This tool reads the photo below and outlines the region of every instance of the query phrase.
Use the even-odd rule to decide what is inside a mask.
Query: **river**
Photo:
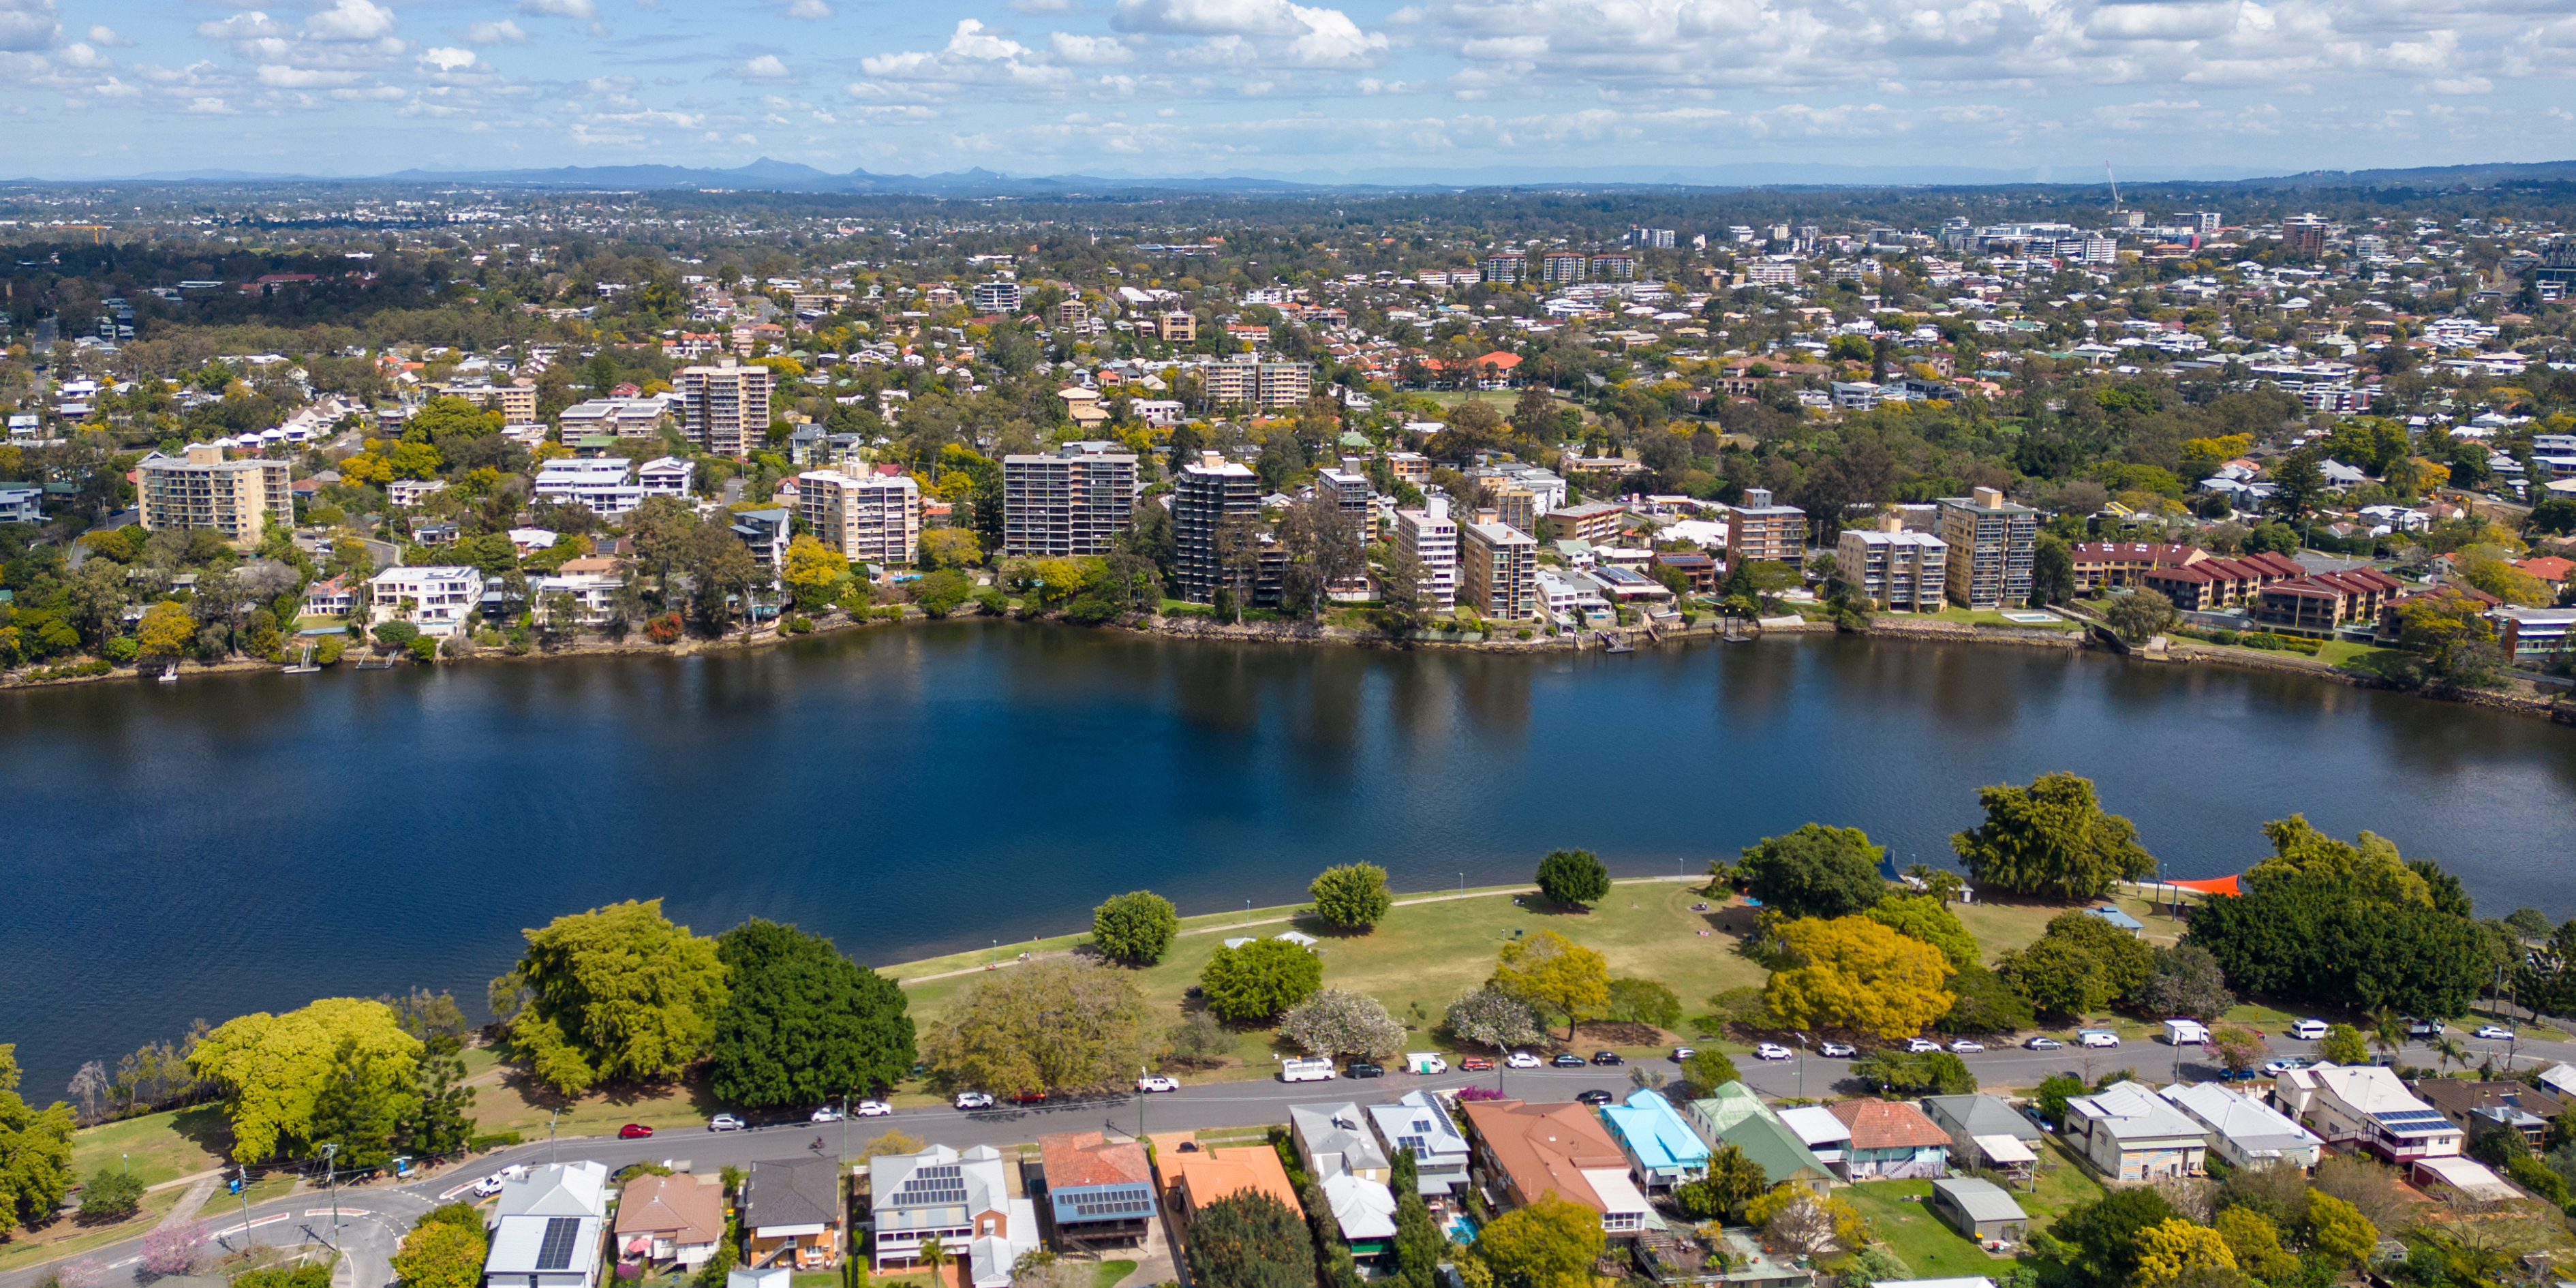
[[[742,656],[604,659],[90,685],[0,695],[0,796],[11,880],[0,914],[0,1042],[17,1042],[31,1096],[52,1097],[78,1064],[243,1012],[429,985],[480,1009],[484,983],[515,959],[521,928],[616,899],[663,896],[673,918],[711,934],[754,914],[805,925],[873,964],[1081,928],[1101,897],[1151,887],[1193,913],[1294,901],[1322,866],[1361,858],[1386,865],[1399,892],[1521,880],[1552,846],[1596,849],[1620,875],[1683,871],[1811,819],[1864,827],[1902,863],[1948,860],[1947,835],[1976,822],[1975,787],[2063,768],[2089,776],[2175,877],[2236,872],[2266,851],[2258,824],[2298,810],[2336,836],[2369,828],[2457,870],[2487,916],[2529,903],[2557,918],[2576,912],[2576,731],[2516,716],[2275,674],[2153,665],[2099,655],[1839,637],[1686,646],[1621,655],[1515,657],[1188,642],[1001,622],[957,622],[836,636]]]

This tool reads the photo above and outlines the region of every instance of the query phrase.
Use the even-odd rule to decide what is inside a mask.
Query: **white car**
[[[1676,1062],[1685,1061],[1695,1056],[1696,1052],[1694,1048],[1686,1046],[1677,1046],[1672,1049],[1670,1058]]]
[[[2490,1024],[2482,1026],[2475,1031],[2473,1036],[2480,1039],[2512,1041],[2516,1038],[2513,1031],[2504,1027]]]
[[[1824,1057],[1847,1058],[1858,1055],[1857,1049],[1851,1045],[1839,1042],[1827,1041],[1819,1044],[1818,1053]]]
[[[824,1106],[813,1111],[809,1118],[812,1123],[823,1124],[843,1121],[844,1115],[840,1109],[830,1106]]]
[[[1515,1051],[1510,1054],[1505,1062],[1508,1067],[1516,1069],[1533,1069],[1542,1067],[1542,1062],[1536,1055],[1525,1052]]]
[[[1981,1053],[1987,1049],[1983,1044],[1969,1039],[1962,1038],[1952,1041],[1949,1046],[1950,1051],[1958,1054]]]
[[[882,1101],[870,1099],[864,1099],[854,1103],[853,1112],[862,1117],[889,1116],[893,1111],[891,1105]]]
[[[2316,1062],[2308,1058],[2292,1056],[2274,1059],[2265,1063],[2261,1068],[2264,1074],[2276,1076],[2282,1073],[2312,1067]]]
[[[966,1091],[958,1094],[952,1103],[957,1110],[977,1110],[994,1108],[995,1098],[989,1093],[978,1091]]]
[[[1140,1078],[1137,1083],[1137,1092],[1142,1093],[1153,1093],[1176,1092],[1181,1088],[1176,1079],[1161,1075],[1149,1075]]]
[[[474,1186],[472,1192],[478,1197],[490,1197],[498,1195],[503,1190],[504,1176],[498,1172],[479,1181]]]
[[[746,1125],[743,1120],[729,1113],[720,1113],[709,1120],[707,1129],[712,1132],[724,1132],[744,1130]]]
[[[2115,1048],[2121,1045],[2117,1034],[2106,1030],[2082,1030],[2079,1035],[2081,1046],[2087,1048]]]
[[[1790,1049],[1771,1043],[1758,1044],[1754,1052],[1756,1058],[1767,1061],[1785,1060],[1793,1058],[1793,1053]]]
[[[1921,1037],[1909,1038],[1905,1045],[1905,1050],[1909,1053],[1931,1053],[1941,1051],[1941,1047],[1937,1042]]]

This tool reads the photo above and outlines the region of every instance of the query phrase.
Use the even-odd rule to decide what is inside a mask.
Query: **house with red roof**
[[[1912,1103],[1871,1098],[1840,1101],[1825,1108],[1851,1132],[1851,1141],[1845,1152],[1845,1171],[1850,1180],[1936,1178],[1948,1175],[1951,1135]]]

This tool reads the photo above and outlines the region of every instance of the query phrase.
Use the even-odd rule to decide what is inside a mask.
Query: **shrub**
[[[1516,639],[1523,641],[1529,641],[1534,637],[1534,633],[1531,628],[1523,627],[1516,630]]]
[[[322,636],[317,643],[315,658],[316,664],[326,666],[333,665],[342,659],[346,652],[347,642],[345,636]]]
[[[810,617],[799,614],[789,617],[785,623],[785,629],[788,633],[795,634],[810,633],[814,628],[814,624]]]
[[[648,620],[645,627],[645,634],[650,641],[656,644],[667,645],[675,643],[684,635],[685,627],[681,616],[676,610]]]
[[[1345,929],[1370,929],[1392,908],[1385,869],[1369,863],[1352,863],[1329,868],[1313,880],[1308,892],[1314,900],[1317,915],[1328,924]]]
[[[420,636],[411,640],[407,646],[407,651],[416,662],[429,663],[434,662],[439,655],[441,642],[436,637]]]
[[[496,1149],[514,1147],[523,1143],[521,1132],[512,1131],[503,1133],[480,1135],[472,1137],[467,1141],[467,1149],[471,1152],[484,1152]]]
[[[107,641],[102,650],[103,657],[114,663],[131,663],[139,652],[139,642],[132,636],[119,636]]]
[[[82,1190],[79,1214],[85,1221],[120,1221],[133,1216],[138,1209],[145,1188],[141,1181],[124,1171],[101,1169]]]

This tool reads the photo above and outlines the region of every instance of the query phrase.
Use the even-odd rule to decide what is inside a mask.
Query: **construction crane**
[[[2109,213],[2116,215],[2126,213],[2111,165],[2106,159],[2105,166],[2106,174],[2111,190],[2112,201]]]

